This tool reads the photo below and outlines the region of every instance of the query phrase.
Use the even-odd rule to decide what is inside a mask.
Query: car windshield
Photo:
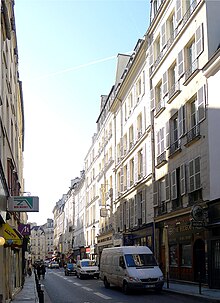
[[[157,266],[157,263],[153,255],[154,254],[126,254],[125,257],[126,263],[128,268],[129,267],[140,267],[153,266]]]
[[[96,262],[92,260],[85,260],[87,261],[82,261],[81,264],[82,267],[95,266],[96,266]]]

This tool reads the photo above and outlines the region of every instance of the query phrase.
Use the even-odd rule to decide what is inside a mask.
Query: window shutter
[[[165,127],[161,128],[160,133],[160,149],[161,153],[163,153],[165,149],[165,144],[164,143],[165,139],[164,136],[165,138],[164,132],[164,128]]]
[[[194,162],[195,166],[194,164],[195,170],[195,190],[199,189],[201,186],[200,171],[200,157],[196,157],[198,158],[195,158]]]
[[[142,84],[143,90],[142,95],[146,94],[145,93],[145,71],[143,71],[142,76]]]
[[[201,122],[205,117],[205,85],[199,89],[197,93],[198,107],[198,122]]]
[[[142,151],[143,153],[143,178],[146,174],[146,146],[144,143]]]
[[[203,28],[203,24],[201,24],[197,29],[195,34],[196,46],[196,57],[198,58],[201,53],[202,53],[204,49]]]
[[[123,206],[124,205],[120,204],[120,223],[119,221],[120,227],[119,225],[121,232],[123,229]]]
[[[165,126],[166,130],[166,148],[167,150],[170,146],[170,132],[169,134],[170,130],[170,121],[167,121]]]
[[[163,96],[165,96],[168,92],[168,72],[166,71],[163,75]]]
[[[152,42],[149,48],[149,66],[151,67],[153,64],[153,59],[154,61],[153,54],[153,44]]]
[[[138,224],[138,219],[137,221],[138,213],[137,199],[137,195],[135,195],[134,200],[134,226],[137,226]]]
[[[123,174],[123,169],[121,166],[120,171],[120,191],[123,192],[124,190],[124,181],[123,183],[124,179]]]
[[[140,219],[142,215],[141,210],[141,206],[142,200],[140,198],[141,196],[139,192],[136,196],[135,194],[136,200],[137,214],[137,222],[139,218]]]
[[[155,108],[155,102],[154,93],[154,89],[153,87],[150,91],[150,98],[151,110],[154,110]]]
[[[130,225],[129,210],[129,205],[130,203],[129,202],[131,201],[127,200],[126,205],[126,224],[127,228],[131,227],[128,225]]]
[[[157,147],[157,156],[160,155],[160,131],[157,131],[156,135]]]
[[[143,190],[142,193],[142,224],[146,223],[146,209],[145,194],[145,190]]]
[[[158,181],[154,181],[153,184],[153,203],[154,207],[157,206],[158,206]]]
[[[130,227],[133,228],[134,224],[134,199],[133,198],[129,200],[131,201],[129,202],[130,206]]]
[[[180,167],[180,189],[181,195],[184,195],[186,192],[186,179],[185,168],[185,164],[182,164]]]
[[[181,4],[182,0],[176,0],[176,18],[177,24],[181,21],[182,17],[182,2]]]
[[[136,153],[136,155],[134,157],[134,183],[136,183],[138,179],[138,153]]]
[[[161,48],[163,49],[165,47],[166,43],[166,23],[164,23],[161,28]]]
[[[166,202],[170,201],[170,174],[168,173],[165,177],[165,200]]]
[[[182,105],[178,111],[178,136],[179,138],[183,136],[185,132],[185,107],[183,106]]]
[[[177,181],[176,174],[176,170],[174,170],[171,174],[171,199],[174,200],[177,198]]]
[[[194,162],[192,159],[189,163],[189,190],[190,192],[194,191],[195,186],[194,185]]]
[[[130,185],[130,166],[128,161],[127,163],[127,186],[129,189]]]
[[[184,61],[183,50],[181,50],[178,54],[178,58],[177,56],[178,62],[178,77],[180,78],[184,73]]]

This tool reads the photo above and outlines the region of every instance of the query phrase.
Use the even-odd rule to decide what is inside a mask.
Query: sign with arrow
[[[9,207],[8,211],[23,212],[38,212],[39,210],[39,197],[35,196],[11,196],[9,199],[8,207]]]

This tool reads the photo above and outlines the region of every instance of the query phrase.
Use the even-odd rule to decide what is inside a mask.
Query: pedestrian
[[[37,269],[36,267],[38,280],[40,280],[41,274],[41,268],[40,264],[37,264]]]
[[[46,268],[44,264],[41,264],[41,273],[44,280],[45,278]]]

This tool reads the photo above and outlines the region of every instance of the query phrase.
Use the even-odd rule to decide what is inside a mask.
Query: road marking
[[[81,288],[89,291],[93,291],[94,290],[88,287],[83,287]]]
[[[82,284],[76,282],[72,283],[77,286],[82,286]]]
[[[101,293],[97,292],[95,293],[93,293],[100,297],[104,299],[111,299],[111,297],[109,297]]]

